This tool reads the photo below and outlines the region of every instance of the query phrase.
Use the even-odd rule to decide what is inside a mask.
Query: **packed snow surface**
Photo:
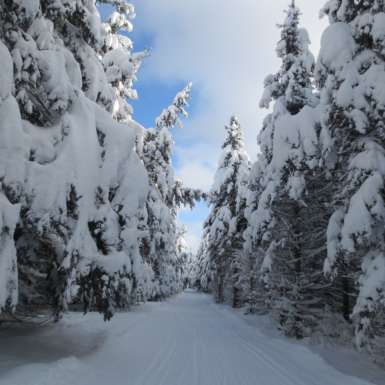
[[[265,327],[252,325],[230,309],[213,303],[211,297],[193,292],[187,292],[167,302],[144,305],[128,313],[117,314],[111,322],[106,324],[96,315],[83,316],[77,313],[68,314],[61,323],[51,326],[40,327],[8,328],[0,330],[0,385],[9,385],[162,385],[369,385],[370,381],[352,377],[337,370],[305,346],[268,333]],[[348,367],[363,366],[358,357],[349,359]],[[337,354],[332,357],[337,361],[342,358]]]

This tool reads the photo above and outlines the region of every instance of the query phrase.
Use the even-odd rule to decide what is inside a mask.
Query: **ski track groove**
[[[166,385],[165,380],[169,374],[169,369],[167,365],[171,360],[172,357],[175,351],[176,345],[176,341],[175,341],[171,344],[171,348],[167,351],[165,358],[161,361],[159,366],[152,375],[153,379],[154,380],[159,381],[157,382],[161,385]],[[149,385],[154,384],[154,381],[152,381],[145,385]]]
[[[272,371],[277,374],[282,378],[283,382],[279,383],[282,385],[298,385],[298,379],[293,378],[289,372],[280,365],[272,360],[272,358],[265,354],[262,350],[255,346],[251,344],[238,333],[235,328],[229,328],[229,331],[233,337],[236,343],[238,343],[241,348],[248,352],[252,354],[256,357],[256,361],[262,361],[267,364]],[[231,323],[229,316],[225,312],[221,312],[214,307],[213,306],[213,311],[223,318],[224,315]],[[307,385],[316,385],[318,384],[312,383],[307,383]]]
[[[173,343],[170,336],[169,335],[167,344],[162,348],[158,350],[158,353],[156,353],[154,358],[141,378],[137,381],[135,385],[148,385],[152,383],[150,382],[154,377],[154,370],[156,374],[159,370],[159,366],[160,368],[165,359],[165,355],[167,357],[169,353],[172,348]]]
[[[256,348],[248,343],[240,336],[237,342],[242,348],[255,356],[257,360],[261,360],[266,363],[269,368],[276,374],[277,374],[281,377],[283,382],[280,382],[280,384],[285,385],[298,385],[298,380],[292,377],[287,370],[283,369],[280,365],[276,364],[273,360],[261,351],[260,349]],[[312,382],[313,383],[307,383],[307,385],[318,385]]]
[[[172,348],[169,350],[167,355],[163,361],[159,369],[158,373],[159,374],[154,376],[154,379],[158,381],[159,385],[166,385],[170,384],[166,381],[170,374],[170,368],[166,365],[173,360],[170,359],[177,354],[178,335],[179,334],[175,333],[174,338],[172,345]],[[173,312],[175,320],[176,319],[180,319],[179,314],[175,311]],[[182,375],[183,377],[183,373],[181,370]],[[179,321],[178,326],[180,323]],[[153,381],[152,384],[154,383]]]
[[[198,351],[200,348],[200,341],[198,341],[198,332],[197,327],[198,326],[194,325],[194,329],[193,350],[193,384],[195,385],[199,385],[199,378],[198,359]]]

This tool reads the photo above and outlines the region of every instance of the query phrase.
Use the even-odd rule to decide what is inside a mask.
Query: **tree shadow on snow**
[[[27,364],[46,363],[54,362],[65,358],[72,357],[80,358],[91,354],[99,349],[104,343],[106,339],[106,331],[102,329],[88,329],[86,323],[76,323],[60,322],[56,324],[42,326],[27,324],[0,326],[0,375],[21,365]]]

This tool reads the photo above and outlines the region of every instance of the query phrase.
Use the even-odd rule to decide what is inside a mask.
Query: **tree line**
[[[186,281],[186,263],[190,256],[181,239],[183,235],[176,221],[177,208],[183,205],[192,205],[204,195],[199,191],[187,188],[175,178],[172,166],[173,139],[172,128],[181,124],[191,93],[191,84],[179,92],[170,106],[163,111],[152,129],[146,129],[133,119],[133,111],[130,101],[137,98],[134,83],[142,61],[148,56],[148,52],[136,52],[130,36],[135,11],[133,5],[124,0],[74,1],[37,0],[0,0],[0,169],[0,319],[31,320],[42,315],[59,319],[62,313],[71,306],[88,311],[99,311],[107,321],[118,309],[125,309],[138,302],[162,299],[182,290]],[[100,9],[110,13],[106,20],[101,20]]]
[[[226,129],[226,137],[210,196],[210,214],[205,223],[195,274],[195,283],[200,289],[212,292],[217,300],[258,313],[271,314],[285,334],[298,338],[321,335],[336,339],[349,335],[359,349],[366,349],[382,361],[385,353],[385,193],[384,187],[385,165],[385,57],[385,3],[381,0],[329,0],[320,12],[329,19],[329,25],[323,33],[320,52],[317,61],[309,50],[309,37],[307,31],[300,27],[300,11],[293,0],[289,6],[283,23],[279,25],[281,36],[275,50],[282,66],[266,78],[260,106],[269,110],[258,135],[258,158],[251,163],[244,148],[241,126],[237,118],[232,117]]]

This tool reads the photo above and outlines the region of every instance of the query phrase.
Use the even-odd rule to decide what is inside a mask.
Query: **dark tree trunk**
[[[343,305],[342,310],[344,319],[348,321],[350,321],[351,306],[350,301],[350,285],[349,278],[345,276],[345,277],[342,278],[343,292]]]

